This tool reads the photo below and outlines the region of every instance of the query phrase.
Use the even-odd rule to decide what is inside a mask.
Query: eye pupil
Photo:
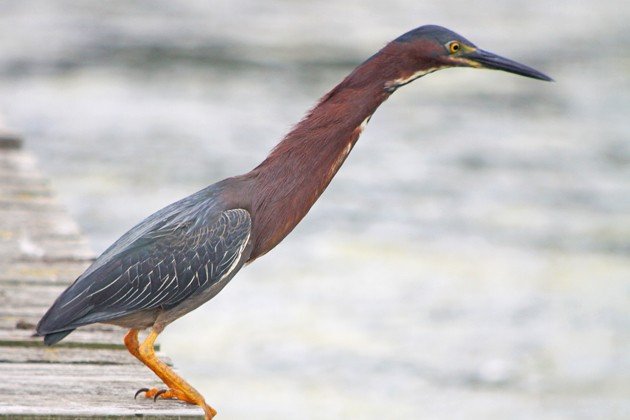
[[[451,46],[451,51],[455,52],[459,50],[460,49],[460,45],[457,43],[453,43]]]

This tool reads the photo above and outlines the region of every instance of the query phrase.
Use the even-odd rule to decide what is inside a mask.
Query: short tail
[[[74,331],[74,329],[68,329],[70,330],[66,330],[52,333],[44,335],[44,344],[45,344],[49,346],[56,344],[68,335]]]
[[[66,296],[68,289],[65,290],[57,299],[40,320],[36,327],[36,336],[44,336],[44,343],[49,346],[55,344],[63,339],[78,327],[85,324],[80,321],[80,318],[92,309],[91,305],[87,306],[83,305],[78,311],[74,308],[68,306],[64,307],[62,299]]]

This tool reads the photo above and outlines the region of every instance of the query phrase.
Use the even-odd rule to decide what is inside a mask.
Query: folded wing
[[[47,344],[58,341],[78,326],[123,318],[142,311],[154,309],[170,310],[195,295],[202,294],[218,282],[227,282],[240,268],[247,259],[247,245],[251,230],[251,217],[245,209],[230,209],[212,215],[198,214],[172,220],[146,232],[130,241],[123,241],[123,247],[108,250],[60,296],[39,323],[37,329],[38,334],[47,336]]]

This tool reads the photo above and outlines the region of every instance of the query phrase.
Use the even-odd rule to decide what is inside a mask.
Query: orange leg
[[[142,361],[139,354],[139,346],[138,335],[139,329],[130,329],[124,338],[124,343],[129,352],[135,357],[139,360]]]
[[[128,333],[124,336],[124,343],[129,352],[141,362],[146,365],[141,355],[139,350],[140,344],[138,340],[139,329],[130,329]],[[155,397],[160,390],[156,388],[142,388],[136,392],[136,398],[141,392],[145,392],[145,397],[148,398],[157,398]],[[170,384],[166,384],[170,387],[173,386]],[[164,394],[163,391],[160,395]]]
[[[206,420],[210,420],[216,415],[216,411],[206,403],[203,396],[155,355],[154,346],[155,341],[161,330],[153,328],[148,336],[141,345],[138,340],[138,329],[132,329],[127,333],[124,339],[125,344],[130,353],[153,371],[169,388],[168,390],[149,389],[144,389],[146,398],[163,398],[176,399],[200,406],[204,411]]]

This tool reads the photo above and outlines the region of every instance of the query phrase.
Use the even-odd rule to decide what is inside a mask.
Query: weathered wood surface
[[[0,149],[19,149],[22,145],[22,138],[15,133],[5,128],[4,121],[0,117]]]
[[[180,408],[183,404],[164,401],[154,402],[145,398],[133,399],[133,395],[137,387],[138,380],[142,378],[144,386],[161,386],[157,380],[148,378],[144,367],[138,364],[105,365],[95,364],[0,363],[0,377],[10,379],[0,381],[0,413],[16,416],[20,414],[35,415],[45,414],[52,417],[101,416],[165,415],[170,416],[183,416],[194,411]]]
[[[85,418],[201,418],[201,409],[174,401],[154,401],[141,398],[134,400],[133,395],[138,388],[149,386],[164,387],[150,371],[129,355],[122,344],[123,330],[113,326],[95,325],[80,329],[52,348],[43,346],[41,338],[33,337],[34,326],[59,293],[85,269],[93,257],[78,227],[56,200],[48,182],[37,171],[36,162],[31,155],[21,150],[16,137],[0,134],[0,419]]]

